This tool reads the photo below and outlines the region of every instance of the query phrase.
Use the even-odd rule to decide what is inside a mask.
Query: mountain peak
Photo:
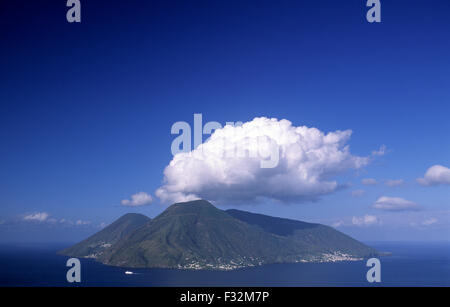
[[[223,211],[217,208],[209,202],[202,199],[198,200],[176,203],[168,207],[160,216],[163,217],[173,215],[182,215],[191,214],[209,216],[214,216],[221,215],[219,216],[227,215]]]
[[[186,206],[203,207],[214,207],[214,208],[216,207],[206,200],[202,199],[198,199],[196,200],[184,202],[175,203],[170,207],[175,206]]]

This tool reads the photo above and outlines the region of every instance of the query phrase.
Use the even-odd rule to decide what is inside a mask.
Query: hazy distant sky
[[[369,24],[365,19],[366,9],[364,0],[338,1],[249,1],[196,0],[170,1],[82,1],[82,23],[67,23],[65,1],[43,1],[1,1],[0,9],[0,240],[21,241],[64,240],[64,232],[47,229],[70,229],[68,240],[78,239],[127,212],[141,212],[152,217],[166,208],[154,192],[163,185],[163,171],[172,159],[171,144],[175,136],[170,134],[171,125],[179,120],[193,124],[194,113],[202,113],[204,122],[252,121],[256,117],[287,119],[295,126],[314,127],[325,133],[341,130],[353,130],[348,142],[351,155],[371,158],[364,167],[334,176],[340,187],[312,201],[293,201],[290,205],[267,199],[258,204],[232,205],[241,209],[273,215],[329,224],[362,240],[448,240],[450,236],[450,186],[442,179],[418,183],[432,165],[450,166],[450,39],[450,0],[382,1],[382,24]]]

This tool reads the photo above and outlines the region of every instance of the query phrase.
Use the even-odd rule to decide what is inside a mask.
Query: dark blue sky
[[[192,122],[194,113],[202,113],[205,121],[249,121],[258,116],[285,118],[297,126],[304,125],[326,131],[353,129],[353,135],[349,143],[353,154],[365,156],[385,143],[389,153],[367,166],[362,174],[351,176],[352,187],[324,197],[317,203],[284,206],[269,203],[244,209],[294,218],[332,223],[356,216],[377,215],[386,221],[374,235],[373,227],[348,227],[347,232],[363,239],[387,239],[394,228],[400,239],[448,239],[449,186],[421,187],[414,182],[432,165],[450,166],[449,118],[450,78],[450,2],[446,0],[382,0],[382,24],[369,24],[365,18],[367,9],[363,0],[330,1],[201,0],[163,1],[82,1],[82,24],[69,24],[66,20],[66,1],[2,1],[0,5],[0,221],[9,221],[29,213],[46,212],[57,218],[89,220],[93,223],[109,222],[131,209],[120,206],[120,201],[139,191],[153,193],[161,184],[164,169],[171,159],[170,145],[174,137],[170,133],[171,124],[178,121]],[[445,211],[447,221],[433,229],[411,229],[404,225],[405,214],[384,216],[369,207],[379,197],[386,194],[420,203],[426,210],[411,217],[411,224],[432,219]],[[134,210],[153,216],[165,208],[157,202]],[[387,179],[404,179],[405,185],[395,190],[381,184]],[[380,184],[373,187],[361,186],[361,178],[376,178]],[[355,199],[349,194],[356,189],[365,189],[365,196]]]

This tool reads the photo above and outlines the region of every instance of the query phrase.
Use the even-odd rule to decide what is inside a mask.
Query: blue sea
[[[204,270],[200,271],[161,269],[129,269],[135,274],[129,275],[125,274],[126,269],[103,265],[90,259],[81,259],[81,283],[71,284],[66,281],[66,262],[69,257],[57,255],[57,251],[71,244],[40,244],[0,245],[0,286],[232,286],[246,287],[261,286],[275,287],[280,286],[450,286],[450,243],[440,243],[368,242],[369,245],[381,251],[393,253],[389,256],[380,257],[381,263],[381,284],[371,284],[366,281],[366,273],[368,269],[365,261],[332,263],[314,263],[276,264],[230,271],[212,271]]]

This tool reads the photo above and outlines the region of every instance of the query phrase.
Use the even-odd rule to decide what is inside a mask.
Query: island
[[[141,214],[126,214],[104,229],[83,241],[60,252],[61,254],[73,257],[93,258],[106,265],[128,268],[154,268],[228,270],[276,263],[357,261],[380,255],[378,251],[326,225],[268,216],[234,209],[228,210],[220,210],[206,200],[196,200],[188,202],[173,204],[152,220]]]

